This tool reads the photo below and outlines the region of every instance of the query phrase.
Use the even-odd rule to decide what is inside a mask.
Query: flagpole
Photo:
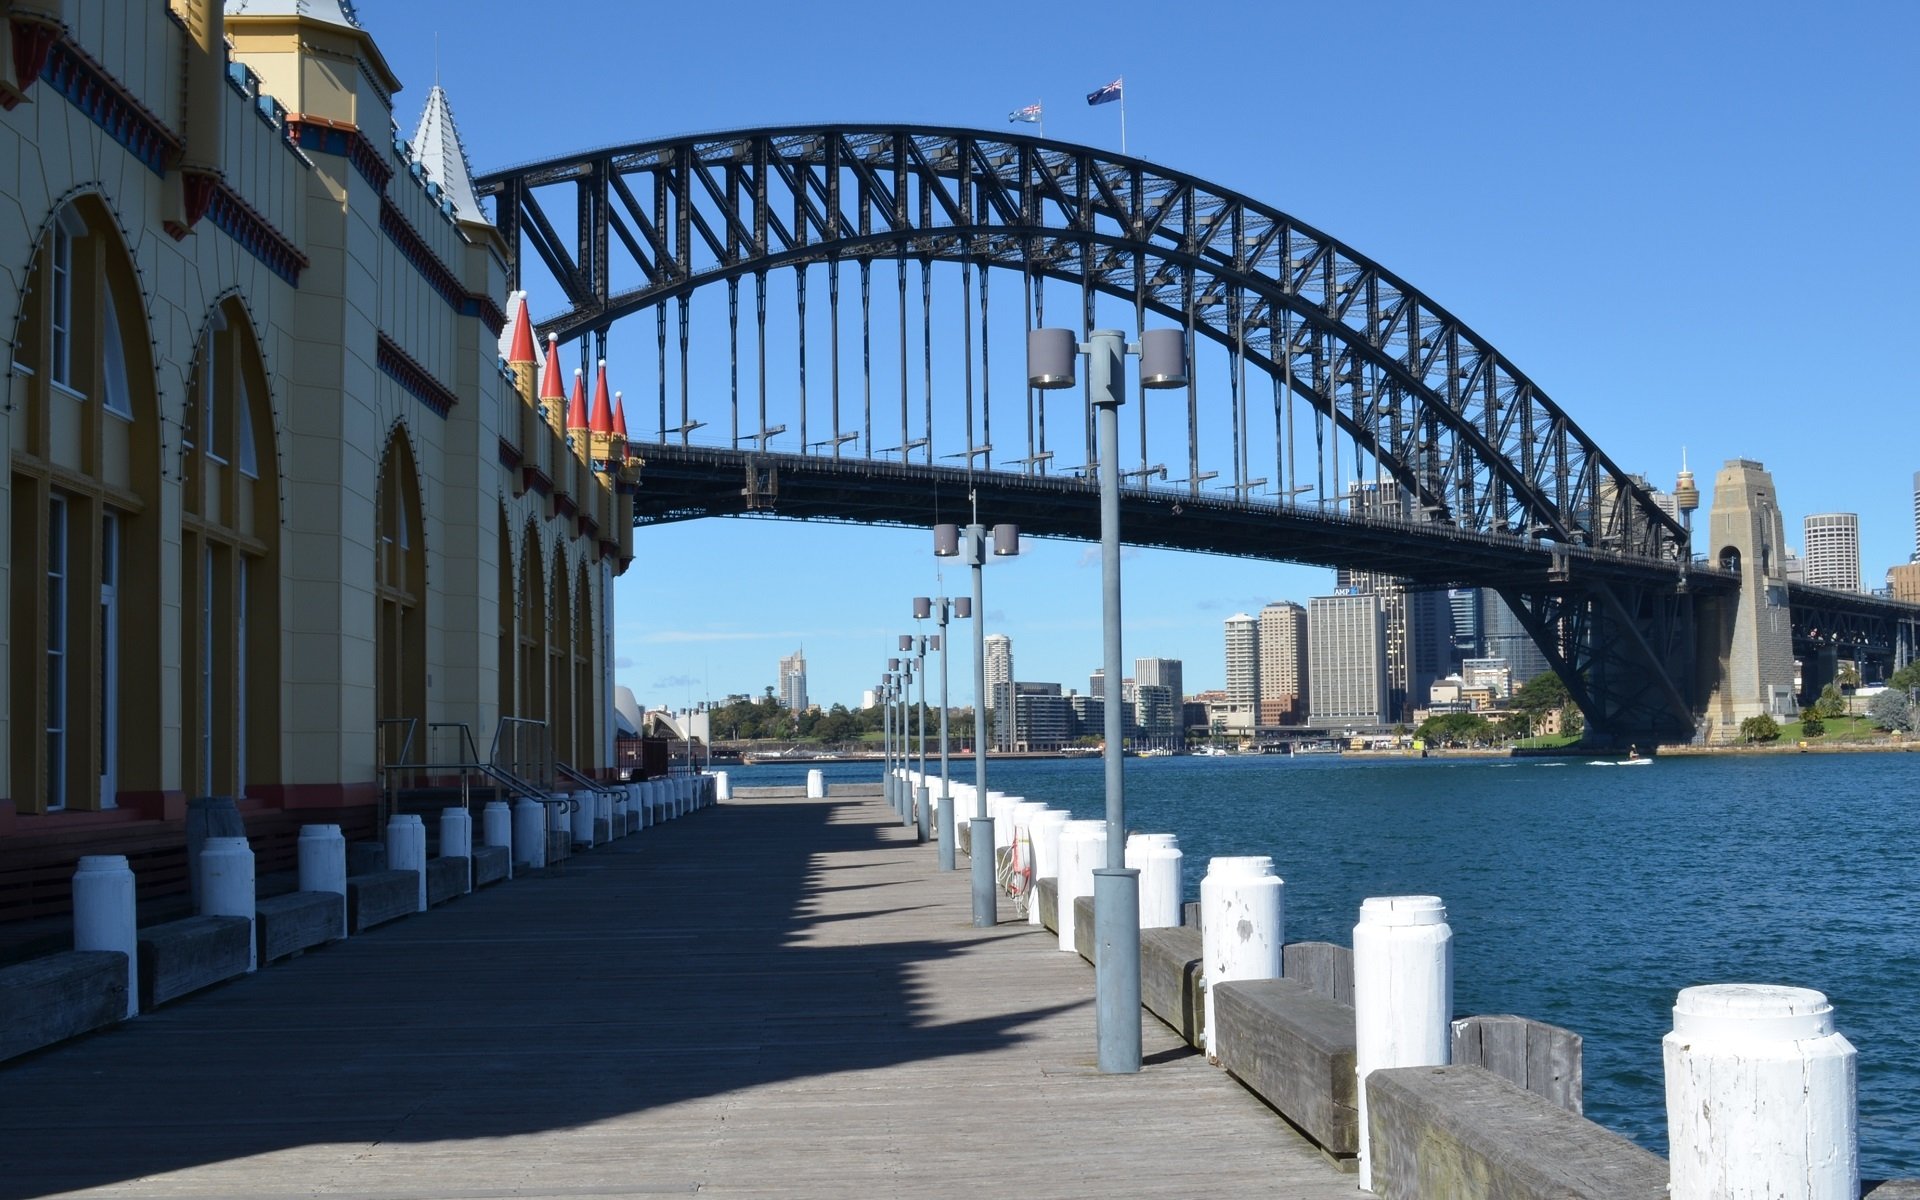
[[[1044,112],[1043,101],[1036,101],[1036,106],[1039,111],[1039,120],[1036,122],[1040,138],[1044,139]]]
[[[1127,155],[1126,140],[1126,109],[1124,81],[1124,76],[1119,78],[1120,86],[1120,97],[1121,109],[1120,116],[1121,148],[1123,156]]]

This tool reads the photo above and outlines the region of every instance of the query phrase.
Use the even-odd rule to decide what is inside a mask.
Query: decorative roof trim
[[[454,273],[434,252],[391,199],[382,195],[379,225],[382,230],[434,291],[460,315],[480,318],[497,338],[505,324],[506,314],[490,297],[465,290]]]
[[[394,173],[381,151],[357,127],[350,124],[305,114],[290,114],[287,118],[287,126],[297,146],[305,152],[318,152],[345,158],[366,181],[377,190],[383,192]]]
[[[48,36],[49,27],[15,18],[12,23],[17,68],[31,67],[34,55],[43,55],[37,74],[156,175],[164,177],[169,166],[177,161],[183,147],[182,139],[130,93],[63,31],[55,39]],[[23,82],[29,77],[22,71],[19,77]]]
[[[377,362],[380,369],[443,420],[458,402],[457,396],[442,384],[423,366],[411,357],[385,331],[379,331]]]
[[[298,288],[301,271],[311,263],[297,246],[254,209],[221,178],[204,172],[190,171],[182,174],[185,223],[167,221],[163,227],[176,241],[184,238],[203,216],[290,285]]]

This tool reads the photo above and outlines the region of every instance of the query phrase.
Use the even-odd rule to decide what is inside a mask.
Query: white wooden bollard
[[[808,770],[806,778],[806,798],[824,798],[826,794],[826,788],[823,771],[817,768]]]
[[[1849,1200],[1859,1195],[1856,1111],[1856,1051],[1834,1028],[1832,1009],[1823,993],[1797,987],[1733,984],[1689,987],[1680,991],[1673,1012],[1673,1030],[1663,1038],[1672,1200]]]
[[[328,892],[341,896],[339,938],[345,938],[349,934],[345,899],[347,874],[346,861],[346,843],[340,826],[336,824],[309,824],[301,827],[298,843],[298,889],[304,892]]]
[[[466,862],[465,881],[462,893],[470,893],[472,889],[472,820],[470,815],[463,807],[447,807],[442,810],[439,825],[439,852],[441,857],[452,858],[464,858]]]
[[[1078,953],[1075,938],[1077,924],[1074,903],[1078,897],[1093,895],[1093,871],[1106,865],[1106,828],[1104,820],[1071,820],[1063,827],[1059,841],[1060,869],[1057,885],[1057,922],[1059,933],[1059,947],[1063,952]]]
[[[680,815],[689,815],[695,807],[695,787],[696,781],[690,776],[679,779]]]
[[[956,849],[959,845],[958,831],[969,826],[975,810],[975,790],[973,785],[951,780],[950,785],[950,796],[956,839]]]
[[[1451,932],[1443,902],[1436,896],[1370,897],[1363,901],[1353,936],[1353,969],[1359,1133],[1358,1171],[1360,1188],[1372,1191],[1366,1079],[1374,1069],[1447,1065],[1450,1061],[1453,989]]]
[[[417,878],[417,911],[427,911],[426,874],[426,843],[424,823],[418,814],[396,814],[390,820],[386,831],[389,869],[414,871]]]
[[[606,840],[612,840],[614,836],[614,793],[601,791],[593,793],[595,830],[596,838],[603,823],[607,831]]]
[[[592,848],[595,840],[594,822],[596,813],[595,793],[587,790],[579,790],[570,794],[572,809],[569,815],[570,831],[573,844],[576,849]]]
[[[1021,802],[1024,798],[990,790],[988,802],[988,815],[994,820],[995,850],[1004,849],[1010,846],[1013,831],[1010,813],[1013,806]]]
[[[1174,928],[1182,924],[1182,882],[1183,852],[1179,849],[1176,834],[1142,834],[1129,835],[1126,847],[1126,866],[1141,871],[1139,882],[1139,916],[1141,928]]]
[[[645,826],[643,793],[643,783],[636,781],[626,784],[628,823],[630,827],[629,832],[637,831]]]
[[[1072,815],[1065,810],[1049,808],[1031,818],[1029,825],[1029,835],[1034,846],[1035,879],[1052,878],[1056,880],[1056,899],[1060,864],[1060,844],[1062,831]],[[1028,924],[1041,927],[1044,923],[1039,905],[1035,903],[1029,906]]]
[[[125,855],[89,855],[80,857],[72,882],[72,895],[74,926],[73,938],[75,951],[116,951],[126,954],[127,972],[126,1018],[137,1015],[139,1008],[137,927],[134,877]]]
[[[529,798],[522,798],[513,805],[513,865],[520,870],[537,870],[546,866],[547,828],[546,805]]]
[[[255,922],[256,914],[256,896],[254,855],[245,837],[209,837],[201,850],[202,889],[200,910],[202,915],[245,917],[248,921],[249,973],[258,969],[258,951]]]
[[[562,836],[568,840],[570,853],[571,834],[570,797],[567,793],[548,793],[551,803],[545,804],[549,846],[546,854],[550,864],[565,856],[556,853],[554,847],[558,845]]]
[[[1225,856],[1211,858],[1200,886],[1203,959],[1205,1042],[1208,1056],[1217,1061],[1221,1052],[1212,988],[1218,983],[1279,978],[1282,974],[1282,949],[1285,931],[1284,882],[1276,873],[1270,856]]]
[[[727,801],[732,799],[730,776],[728,772],[722,771],[714,774],[714,797],[716,801]]]
[[[512,820],[512,808],[505,799],[487,802],[482,815],[482,840],[484,845],[491,847],[503,847],[508,849],[507,879],[512,879],[514,865]]]
[[[610,839],[619,839],[627,833],[627,822],[628,800],[625,788],[621,787],[618,792],[608,799],[608,804]]]

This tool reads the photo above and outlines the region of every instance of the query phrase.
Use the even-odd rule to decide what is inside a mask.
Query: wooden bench
[[[1381,1068],[1367,1078],[1372,1190],[1387,1198],[1445,1196],[1453,1200],[1546,1200],[1665,1200],[1669,1172],[1665,1160],[1565,1108],[1476,1066]]]
[[[1452,1023],[1451,1064],[1477,1066],[1545,1098],[1575,1114],[1583,1113],[1583,1043],[1580,1035],[1560,1027],[1512,1015],[1462,1017]]]
[[[1039,908],[1043,928],[1057,935],[1059,929],[1058,912],[1058,877],[1047,877],[1035,880],[1033,901]]]
[[[1294,979],[1232,981],[1212,985],[1216,1029],[1215,1045],[1220,1064],[1335,1159],[1350,1158],[1358,1151],[1358,1127],[1354,1012]]]
[[[477,889],[508,879],[510,861],[510,849],[504,846],[474,846],[472,855],[473,873],[473,887]]]
[[[414,870],[383,870],[347,877],[347,900],[350,931],[359,933],[385,923],[413,914],[418,911],[419,876]]]
[[[67,951],[0,969],[0,1062],[121,1021],[127,1012],[128,973],[126,955],[118,951]]]
[[[137,933],[140,1000],[142,1010],[149,1010],[168,1001],[248,972],[253,960],[252,927],[247,918],[236,916],[194,916],[141,929]]]
[[[255,920],[259,962],[263,965],[342,938],[345,898],[339,893],[315,891],[294,891],[257,900]]]
[[[1147,928],[1141,931],[1141,990],[1143,1006],[1177,1032],[1188,1044],[1197,1048],[1203,1045],[1204,994],[1201,988],[1203,957],[1200,930],[1193,928]]]
[[[426,864],[426,889],[428,906],[432,907],[466,894],[469,875],[469,858],[463,857],[440,857],[429,859]]]

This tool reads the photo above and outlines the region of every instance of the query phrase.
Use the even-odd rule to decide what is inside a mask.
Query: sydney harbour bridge
[[[1455,316],[1379,263],[1274,207],[1163,166],[1051,140],[948,128],[819,125],[642,141],[510,168],[477,180],[509,247],[512,284],[561,307],[538,322],[591,361],[621,324],[613,365],[629,382],[629,439],[645,460],[637,524],[733,514],[926,526],[942,520],[1013,521],[1035,534],[1098,539],[1091,403],[1027,386],[1024,331],[1043,326],[1184,331],[1191,376],[1183,392],[1132,392],[1122,413],[1123,539],[1134,544],[1348,568],[1406,580],[1411,587],[1493,586],[1525,624],[1600,736],[1622,741],[1691,738],[1728,652],[1723,611],[1743,588],[1737,562],[1694,550],[1690,532],[1514,363]],[[1920,607],[1794,584],[1788,588],[1795,655],[1897,666],[1914,655]]]

